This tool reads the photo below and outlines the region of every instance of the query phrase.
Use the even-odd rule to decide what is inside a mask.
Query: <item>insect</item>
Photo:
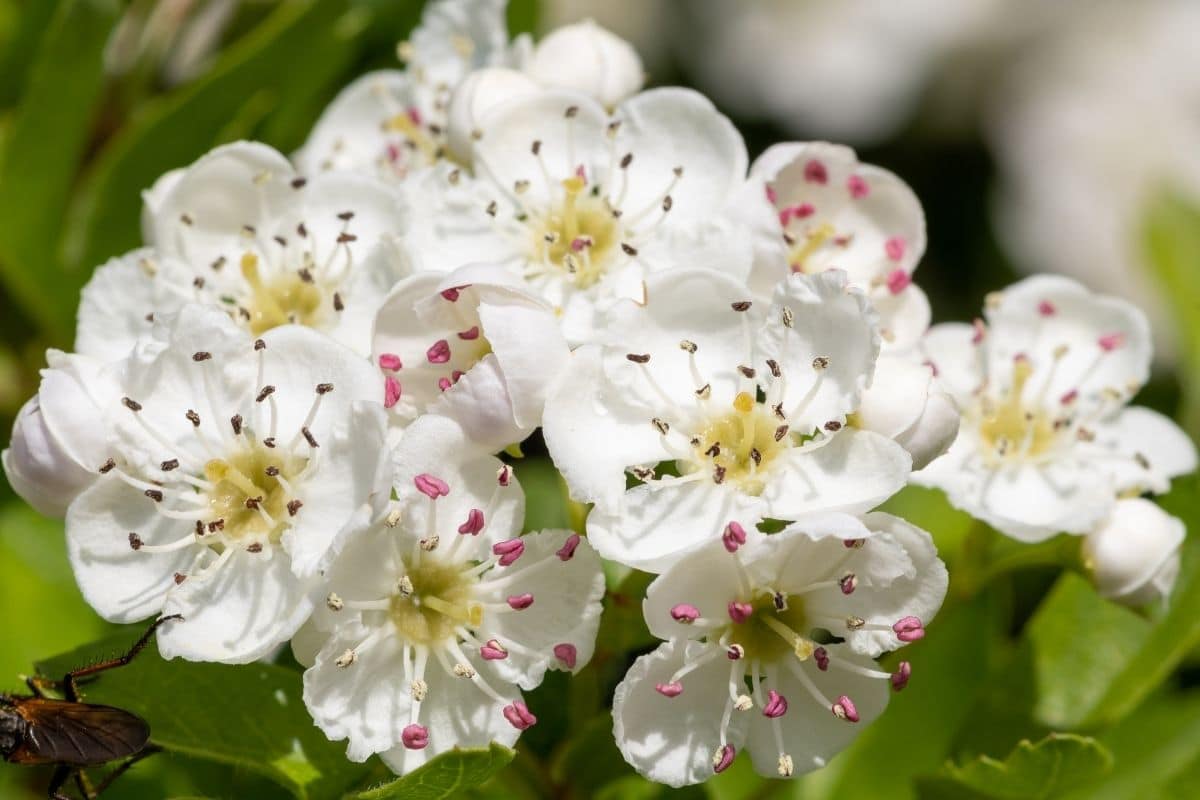
[[[60,790],[73,777],[83,799],[94,800],[135,763],[159,750],[149,743],[150,730],[148,724],[135,714],[118,708],[81,702],[79,680],[129,664],[150,641],[160,625],[182,617],[174,615],[157,619],[124,656],[68,672],[61,681],[55,681],[38,676],[25,678],[32,695],[12,695],[0,693],[0,753],[7,762],[26,765],[52,765],[56,767],[47,790],[47,797],[53,800],[72,800]],[[94,788],[85,773],[86,769],[123,759],[121,763]],[[46,689],[61,691],[65,699],[60,700],[45,696]]]

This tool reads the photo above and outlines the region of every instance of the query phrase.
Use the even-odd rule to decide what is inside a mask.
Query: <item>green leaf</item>
[[[1200,436],[1200,209],[1196,204],[1168,191],[1163,191],[1150,206],[1144,222],[1144,250],[1162,290],[1160,295],[1172,310],[1179,338],[1180,366],[1176,373],[1183,384],[1181,418],[1185,426],[1193,436]]]
[[[139,714],[151,725],[152,740],[170,752],[236,766],[271,779],[302,800],[337,796],[366,779],[368,767],[346,760],[343,743],[330,742],[313,724],[302,702],[300,675],[292,670],[261,664],[238,666],[163,660],[151,646],[128,666],[101,674],[84,688],[88,701],[114,705]],[[38,664],[40,674],[57,677],[76,667],[123,653],[141,631],[130,630],[119,636],[108,638]]]
[[[292,0],[279,4],[267,19],[223,52],[215,65],[206,74],[175,92],[145,103],[130,123],[101,154],[89,176],[79,202],[72,210],[68,259],[76,270],[74,290],[86,280],[94,266],[139,244],[140,193],[165,171],[187,165],[227,137],[253,134],[261,120],[274,139],[268,142],[286,149],[298,144],[345,68],[358,52],[362,10],[348,12],[349,0]],[[263,120],[263,112],[270,107],[273,116]]]
[[[1182,519],[1190,533],[1183,546],[1181,571],[1165,612],[1158,616],[1148,634],[1143,637],[1135,656],[1127,660],[1118,674],[1106,684],[1104,694],[1084,723],[1090,726],[1108,724],[1131,712],[1151,693],[1170,676],[1187,654],[1200,645],[1200,536],[1195,535],[1200,529],[1200,476],[1194,475],[1176,481],[1171,493],[1160,498],[1160,505],[1168,512]]]
[[[1026,638],[1032,648],[1037,698],[1034,715],[1049,727],[1078,727],[1099,705],[1106,690],[1134,657],[1149,634],[1149,624],[1132,611],[1102,599],[1085,579],[1074,573],[1064,573],[1026,627]]]
[[[53,13],[36,54],[12,127],[7,133],[0,173],[0,216],[3,234],[0,238],[0,278],[24,311],[61,344],[67,343],[73,324],[77,285],[66,279],[58,248],[63,222],[79,164],[88,144],[103,86],[101,54],[116,15],[115,4],[93,0],[64,0]]]
[[[439,800],[483,784],[511,762],[515,755],[514,751],[493,742],[488,749],[456,749],[436,757],[422,767],[407,775],[384,785],[365,791],[345,796],[348,800]]]
[[[1061,796],[1062,792],[1107,773],[1114,763],[1111,753],[1094,739],[1073,734],[1051,734],[1036,744],[1026,740],[1020,742],[1003,762],[984,755],[959,767],[949,763],[945,768],[945,776],[978,795],[999,800],[1028,800]]]

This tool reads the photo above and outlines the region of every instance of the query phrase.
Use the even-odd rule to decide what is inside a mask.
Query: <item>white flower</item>
[[[774,535],[764,536],[731,521],[722,546],[710,546],[680,560],[650,585],[643,610],[651,632],[667,642],[636,661],[615,693],[613,708],[615,740],[627,761],[645,777],[673,786],[698,783],[729,767],[738,751],[746,747],[759,774],[783,778],[819,768],[854,739],[861,726],[881,714],[887,703],[888,689],[903,690],[912,671],[908,662],[901,662],[894,673],[882,671],[870,659],[920,638],[944,599],[948,577],[928,534],[890,515],[875,513],[861,520],[838,513],[803,520]]]
[[[471,72],[457,87],[451,96],[446,124],[446,143],[451,155],[459,162],[465,164],[471,164],[474,141],[481,136],[488,113],[511,99],[536,93],[540,87],[531,77],[517,70],[503,67],[490,67]]]
[[[944,453],[955,440],[960,424],[960,412],[952,397],[937,383],[931,364],[922,362],[923,357],[916,353],[884,354],[877,361],[872,384],[863,394],[860,406],[851,419],[856,426],[888,436],[907,450],[913,461],[913,469],[919,470]]]
[[[499,264],[521,277],[562,315],[564,333],[573,345],[593,338],[596,309],[617,296],[640,298],[644,274],[684,265],[743,270],[750,268],[748,236],[714,219],[744,182],[747,160],[743,142],[731,123],[699,93],[674,88],[644,91],[621,104],[611,116],[594,100],[578,93],[550,91],[509,101],[489,113],[487,128],[475,144],[475,179],[456,169],[437,176],[413,204],[414,221],[407,239],[414,251],[416,268],[444,272],[470,262]]]
[[[634,48],[623,39],[589,19],[582,22],[562,26],[552,31],[538,42],[524,68],[543,86],[574,90],[588,95],[606,107],[612,108],[642,88],[645,76],[641,60]]]
[[[518,537],[524,508],[523,495],[511,469],[479,449],[453,421],[427,414],[408,429],[396,453],[398,508],[388,517],[395,527],[379,526],[347,547],[328,575],[331,594],[307,631],[293,644],[299,659],[312,665],[304,675],[304,699],[318,726],[333,740],[349,739],[348,758],[360,762],[377,752],[396,773],[406,774],[434,756],[456,747],[485,747],[490,740],[511,746],[522,731],[537,721],[519,692],[539,685],[547,669],[580,670],[590,659],[598,626],[604,582],[598,557],[581,537],[568,531],[543,531]]]
[[[138,337],[149,332],[155,316],[176,311],[186,303],[199,303],[224,310],[252,337],[281,324],[296,323],[322,331],[364,356],[369,353],[370,322],[381,299],[397,278],[382,241],[403,228],[397,200],[385,185],[369,178],[346,174],[321,175],[309,181],[297,175],[283,155],[261,144],[240,142],[215,149],[184,170],[169,172],[145,195],[144,238],[153,247],[114,259],[98,270],[82,292],[76,351],[109,360],[126,356]]]
[[[930,310],[926,296],[912,281],[912,275],[926,247],[924,211],[912,190],[893,173],[872,165],[859,163],[853,149],[839,145],[816,142],[777,144],[768,149],[753,164],[746,195],[738,206],[739,213],[756,227],[758,255],[750,283],[757,295],[766,297],[787,270],[811,274],[834,268],[847,272],[850,284],[864,290],[879,314],[885,349],[901,349],[914,344],[929,326]],[[764,195],[769,214],[762,213]]]
[[[911,461],[904,449],[880,434],[844,426],[872,372],[880,342],[873,317],[862,294],[845,286],[844,273],[833,271],[814,276],[794,275],[780,285],[763,321],[741,284],[709,271],[676,270],[647,277],[645,306],[629,302],[614,308],[609,330],[621,332],[621,344],[577,349],[547,400],[543,431],[551,455],[577,501],[596,503],[587,523],[590,540],[603,556],[646,571],[661,571],[683,553],[718,538],[731,518],[792,520],[817,511],[866,511],[905,485]],[[627,471],[638,483],[626,491]]]
[[[519,280],[488,265],[468,265],[447,275],[421,272],[398,283],[379,311],[374,330],[373,359],[380,369],[381,396],[397,429],[429,409],[455,419],[467,428],[472,441],[491,452],[523,439],[539,425],[549,385],[570,355],[550,307],[527,291]]]
[[[1084,562],[1102,596],[1133,606],[1141,605],[1169,596],[1180,568],[1180,549],[1185,537],[1185,527],[1182,521],[1166,513],[1153,503],[1140,497],[1117,500],[1106,519],[1085,537],[1083,544]]]
[[[85,599],[106,619],[126,623],[161,613],[182,614],[185,621],[159,633],[159,647],[164,656],[235,663],[254,661],[291,637],[312,611],[314,582],[349,536],[385,512],[390,478],[385,447],[386,419],[376,400],[376,373],[365,360],[315,332],[296,326],[277,327],[252,344],[223,312],[187,305],[171,321],[163,321],[120,368],[120,395],[107,402],[95,424],[108,430],[108,458],[92,465],[100,478],[70,504],[65,521],[70,559]]]
[[[1196,469],[1196,449],[1187,437],[1171,420],[1145,408],[1124,406],[1148,378],[1152,347],[1146,320],[1139,310],[1120,299],[1094,295],[1075,282],[1062,277],[1040,276],[1026,279],[989,298],[985,322],[935,325],[924,340],[925,353],[965,414],[958,437],[948,453],[912,477],[918,482],[943,489],[952,503],[1019,541],[1040,541],[1060,532],[1083,534],[1094,528],[1109,512],[1118,494],[1167,491],[1170,478]]]
[[[47,352],[48,367],[43,370],[38,394],[24,404],[15,419],[10,446],[2,454],[4,470],[12,488],[36,509],[47,516],[62,517],[71,501],[96,479],[95,466],[106,458],[106,438],[102,427],[97,422],[108,400],[120,395],[111,369],[95,359],[51,350]]]
[[[505,14],[506,0],[437,0],[426,7],[411,40],[400,45],[400,55],[408,64],[407,70],[381,70],[364,75],[342,90],[324,111],[295,159],[301,171],[312,176],[327,170],[347,170],[399,182],[443,159],[446,142],[447,113],[455,87],[475,69],[504,66],[514,59],[509,50]]]

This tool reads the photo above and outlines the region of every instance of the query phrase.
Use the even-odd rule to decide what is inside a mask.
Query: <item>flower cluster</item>
[[[230,143],[161,178],[144,194],[143,247],[99,268],[82,294],[74,353],[49,352],[40,391],[21,412],[3,463],[13,487],[42,512],[64,516],[71,563],[86,600],[105,618],[125,622],[171,613],[183,618],[159,636],[163,656],[238,664],[269,657],[287,642],[304,666],[304,700],[317,725],[358,761],[376,754],[401,774],[456,746],[512,745],[538,718],[522,696],[552,669],[577,672],[592,658],[606,584],[601,560],[657,574],[644,600],[645,624],[664,644],[636,661],[614,694],[614,732],[623,755],[643,775],[674,786],[704,781],[746,749],[760,772],[787,777],[823,766],[910,681],[911,663],[874,660],[924,636],[946,593],[948,577],[929,534],[876,508],[913,478],[946,488],[954,501],[1016,537],[1087,531],[1098,582],[1112,595],[1141,600],[1171,583],[1171,565],[1154,548],[1178,546],[1178,527],[1160,521],[1152,554],[1123,560],[1128,530],[1159,511],[1130,492],[1161,489],[1196,460],[1190,444],[1159,416],[1119,407],[1145,377],[1149,343],[1137,312],[1057,280],[1028,281],[990,304],[988,325],[932,328],[928,301],[912,279],[926,242],[922,207],[903,181],[834,144],[777,144],[751,164],[739,132],[705,97],[684,88],[643,89],[642,65],[631,46],[590,22],[509,41],[502,0],[435,0],[400,53],[406,67],[368,74],[342,91],[292,158],[259,143]],[[591,505],[585,531],[524,531],[518,444],[538,428],[573,500]]]

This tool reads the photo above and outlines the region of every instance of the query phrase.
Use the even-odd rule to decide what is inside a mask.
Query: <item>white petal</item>
[[[523,73],[512,69],[500,67],[489,67],[472,72],[455,88],[450,100],[447,115],[447,141],[450,151],[458,162],[470,165],[472,157],[474,141],[486,131],[489,113],[511,99],[530,95],[540,90],[539,84]]]
[[[881,335],[883,339],[882,348],[883,352],[899,352],[908,350],[919,341],[930,326],[932,313],[929,301],[924,291],[914,283],[895,294],[885,287],[872,290],[869,295],[873,306],[879,316]]]
[[[530,297],[526,301],[511,293],[509,297],[496,297],[494,301],[481,303],[478,312],[484,331],[503,370],[506,386],[513,405],[513,417],[519,426],[533,428],[540,424],[549,386],[566,364],[570,351],[550,310]]]
[[[916,423],[925,407],[933,377],[933,372],[930,366],[909,358],[885,355],[878,359],[871,387],[863,394],[857,414],[862,427],[892,438],[897,437]]]
[[[1150,409],[1136,406],[1123,409],[1113,417],[1096,424],[1095,429],[1097,446],[1112,453],[1112,457],[1104,458],[1103,467],[1111,472],[1119,490],[1148,490],[1156,492],[1167,492],[1170,479],[1193,472],[1197,467],[1196,447],[1184,431],[1171,419]],[[1146,466],[1138,462],[1138,454],[1144,457]]]
[[[792,520],[806,514],[823,511],[863,512],[879,504],[904,486],[911,471],[911,458],[901,446],[883,436],[866,430],[843,429],[820,447],[792,448],[776,456],[771,464],[762,498],[772,518]]]
[[[748,159],[742,138],[729,119],[719,113],[709,100],[695,90],[670,87],[641,92],[622,104],[614,115],[621,123],[616,142],[619,152],[631,152],[635,159],[628,171],[628,189],[621,207],[629,213],[656,208],[675,178],[673,170],[681,166],[684,171],[671,195],[674,201],[670,214],[672,221],[708,218],[735,193],[745,179]]]
[[[560,27],[552,31],[539,41],[526,68],[544,86],[571,89],[587,94],[610,109],[643,86],[644,72],[641,59],[629,43],[589,19],[581,22]]]
[[[151,249],[139,249],[110,260],[96,270],[82,291],[79,305],[75,349],[78,353],[108,361],[113,361],[128,356],[138,338],[150,334],[152,323],[146,319],[147,315],[162,308],[155,291],[154,278],[149,274],[147,265],[157,260]]]
[[[1179,566],[1180,548],[1187,532],[1182,521],[1166,513],[1153,503],[1140,497],[1117,500],[1109,517],[1085,538],[1083,548],[1084,559],[1102,596],[1133,605],[1140,605],[1169,593]]]
[[[975,393],[983,383],[985,374],[983,349],[975,343],[976,333],[974,326],[964,323],[941,323],[930,328],[923,337],[920,348],[929,364],[933,365],[939,383],[964,409],[972,401]]]
[[[824,766],[834,756],[846,748],[870,722],[882,714],[887,705],[889,688],[887,680],[866,677],[832,666],[823,673],[811,659],[805,662],[794,662],[811,680],[826,698],[835,703],[839,696],[846,695],[854,702],[860,721],[853,723],[837,718],[830,709],[818,703],[787,666],[776,666],[776,682],[764,682],[764,689],[775,689],[788,700],[788,711],[777,719],[786,753],[792,757],[796,774],[802,774]],[[756,713],[749,727],[746,747],[760,776],[778,777],[777,768],[780,753],[776,740],[773,720]],[[849,661],[861,667],[876,669],[874,663],[853,655],[837,644],[826,647],[835,659]]]
[[[448,389],[440,394],[428,408],[428,412],[454,420],[464,429],[470,441],[483,451],[495,453],[513,444],[523,441],[533,430],[533,426],[518,426],[513,415],[513,406],[503,372],[495,354],[489,353]]]
[[[187,572],[196,554],[194,547],[165,553],[138,552],[131,548],[129,534],[134,531],[146,545],[170,544],[189,534],[192,528],[187,522],[165,518],[159,514],[155,505],[138,490],[119,481],[115,475],[109,475],[85,491],[68,508],[66,520],[67,547],[72,568],[85,600],[105,619],[118,622],[134,622],[156,614],[162,609],[166,593],[175,586],[175,574]]]
[[[556,555],[572,532],[563,530],[546,530],[522,536],[525,550],[517,565],[525,565],[519,571],[503,570],[499,573],[502,584],[490,589],[484,581],[478,596],[492,602],[503,603],[508,595],[532,593],[534,604],[523,610],[485,616],[483,625],[476,634],[484,641],[495,638],[503,645],[515,644],[505,659],[493,661],[492,666],[503,679],[528,690],[540,684],[547,668],[577,670],[588,664],[594,649],[605,585],[600,559],[584,538],[580,540],[572,557],[564,561]],[[557,645],[570,645],[575,651],[575,666],[570,668],[555,656]]]
[[[671,609],[679,604],[693,605],[704,619],[721,620],[727,616],[727,606],[730,601],[739,600],[742,592],[734,556],[716,542],[677,559],[648,586],[642,612],[652,635],[664,640],[704,635],[704,631],[698,631],[672,618]],[[749,536],[758,536],[748,518],[741,523]]]
[[[828,421],[842,422],[846,414],[857,407],[861,394],[870,383],[880,346],[876,317],[862,293],[847,287],[845,273],[830,271],[813,276],[793,274],[777,288],[766,323],[756,338],[756,360],[774,359],[783,373],[783,390],[776,402],[781,402],[793,430],[807,432],[820,427]],[[790,328],[784,321],[784,308],[790,310],[792,322]],[[817,359],[827,359],[825,366],[817,366]]]
[[[684,642],[674,641],[663,644],[651,653],[638,658],[617,687],[613,702],[614,735],[622,756],[645,778],[674,787],[702,782],[713,775],[713,756],[720,744],[720,722],[729,693],[730,664],[722,655],[683,677],[684,693],[669,699],[655,691],[655,684],[668,682],[673,674],[684,665]],[[735,712],[728,730],[728,742],[739,748],[745,737],[748,721],[745,714]]]
[[[585,346],[575,351],[550,392],[543,420],[543,433],[552,459],[566,481],[574,499],[580,502],[594,502],[610,508],[616,505],[626,487],[625,470],[628,466],[648,463],[655,464],[670,457],[643,411],[625,402],[614,392],[605,390],[600,349]]]
[[[474,68],[502,64],[507,58],[508,35],[505,14],[506,3],[502,0],[439,0],[428,4],[422,14],[421,21],[410,37],[412,51],[410,61],[425,74],[429,84],[453,86]]]
[[[249,663],[264,657],[293,636],[313,610],[313,584],[299,580],[292,574],[288,559],[282,550],[269,546],[260,553],[238,550],[221,568],[191,575],[168,593],[163,609],[164,614],[181,614],[185,619],[158,634],[159,648],[164,658],[182,657],[187,660],[236,664]]]

